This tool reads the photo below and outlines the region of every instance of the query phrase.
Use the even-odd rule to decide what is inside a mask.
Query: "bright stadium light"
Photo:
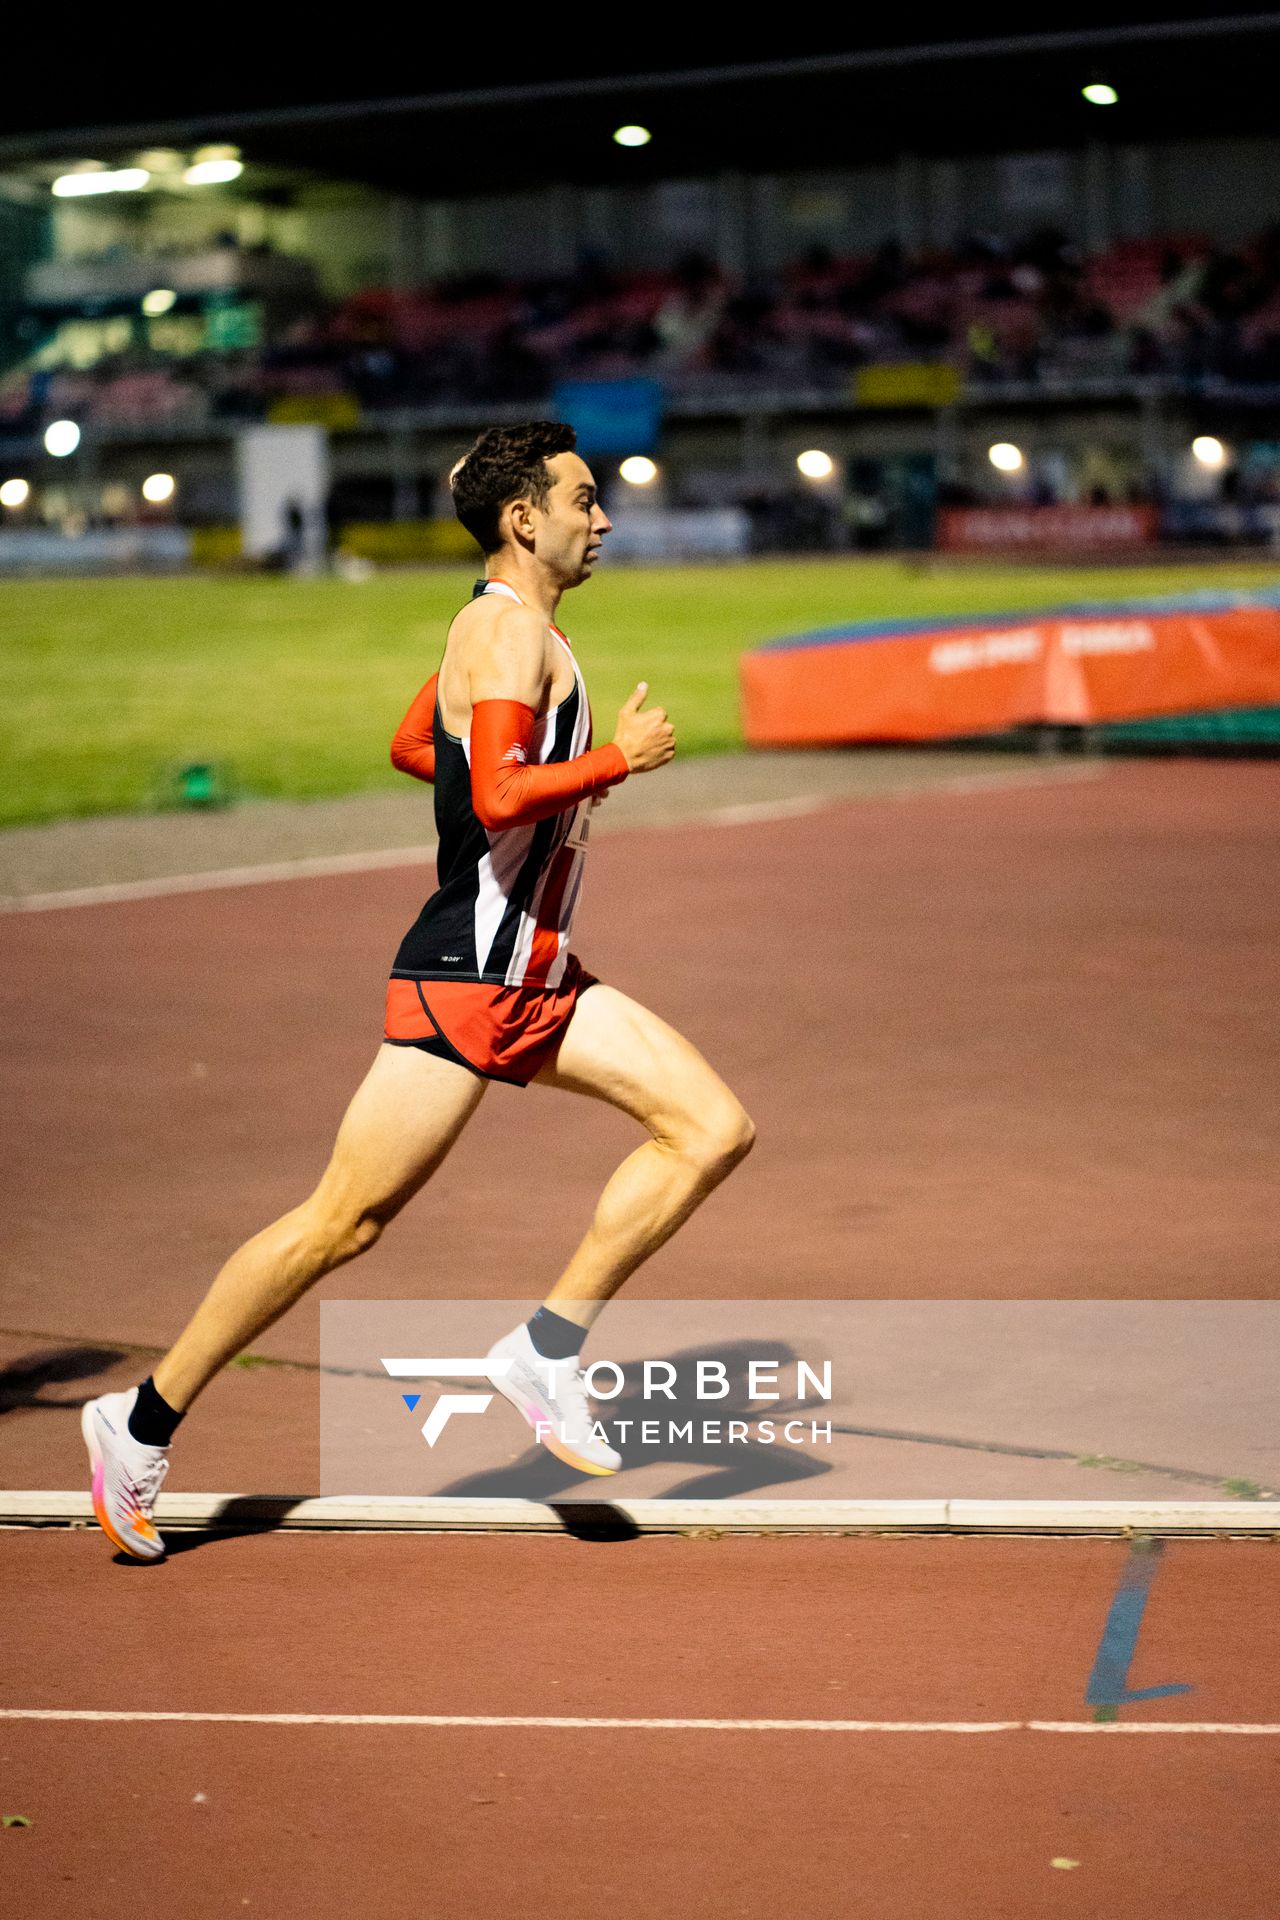
[[[149,317],[159,317],[169,312],[176,304],[177,294],[172,288],[158,288],[150,291],[144,296],[141,304],[143,314]]]
[[[630,124],[617,128],[612,136],[615,143],[628,148],[637,148],[648,144],[652,137],[648,129],[640,125]]]
[[[46,430],[43,443],[46,450],[50,455],[60,458],[66,457],[74,453],[80,442],[81,437],[80,428],[75,422],[68,420],[58,420],[51,423]]]
[[[146,187],[151,177],[148,171],[142,168],[113,169],[98,169],[69,173],[58,177],[53,181],[51,191],[55,197],[66,198],[108,194],[116,192],[136,191]]]
[[[835,464],[830,455],[820,449],[811,449],[802,452],[797,456],[796,465],[802,475],[813,481],[822,481],[830,479],[835,470]]]
[[[643,487],[651,484],[658,478],[658,468],[655,462],[646,456],[636,455],[624,459],[619,468],[620,477],[629,485]]]
[[[1110,106],[1118,103],[1118,95],[1116,89],[1109,84],[1100,82],[1087,84],[1082,89],[1083,98],[1089,103],[1096,106]]]
[[[21,509],[27,502],[30,495],[30,487],[28,482],[21,478],[12,478],[0,484],[0,506],[12,510]]]
[[[1193,439],[1191,451],[1196,462],[1202,466],[1211,469],[1221,468],[1226,462],[1227,450],[1223,442],[1214,436],[1202,435]]]
[[[237,159],[228,158],[199,161],[188,167],[183,174],[185,184],[196,186],[223,184],[236,180],[244,171],[243,162]]]
[[[1020,471],[1024,464],[1024,457],[1020,449],[1012,443],[1001,442],[991,445],[988,449],[988,458],[991,464],[1001,472],[1012,473]]]
[[[151,473],[145,480],[141,487],[142,496],[148,503],[158,505],[170,501],[176,491],[176,481],[172,475],[164,472]]]

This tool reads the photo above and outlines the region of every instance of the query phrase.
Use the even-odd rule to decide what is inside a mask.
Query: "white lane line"
[[[362,853],[304,857],[278,862],[188,873],[37,894],[0,896],[0,913],[38,912],[111,904],[312,877],[347,875],[419,865],[436,857],[436,842],[427,845],[377,850]],[[1084,767],[954,777],[920,785],[891,787],[879,792],[835,792],[737,804],[696,812],[675,820],[605,823],[606,831],[640,831],[705,826],[739,826],[799,817],[859,800],[908,800],[936,793],[962,795],[1011,788],[1101,779],[1106,768]]]
[[[317,1726],[583,1730],[738,1731],[980,1735],[1019,1732],[1112,1736],[1124,1734],[1280,1736],[1280,1723],[1090,1722],[1017,1720],[973,1722],[625,1717],[213,1712],[0,1708],[0,1719],[63,1722],[150,1723],[221,1723],[273,1726]]]
[[[1073,784],[1103,779],[1108,770],[1104,767],[1089,765],[1056,769],[1021,769],[948,777],[936,781],[887,786],[883,789],[801,795],[795,798],[743,803],[718,808],[704,816],[691,816],[679,825],[708,824],[722,826],[762,823],[804,815],[854,802],[884,800],[905,801],[940,794],[961,796],[1057,784]]]
[[[370,851],[364,853],[307,857],[274,863],[213,870],[0,899],[0,912],[39,912],[63,908],[93,906],[303,878],[360,873],[420,864],[435,857],[436,842],[428,845]]]
[[[1104,1735],[1131,1734],[1179,1734],[1199,1736],[1232,1735],[1280,1737],[1280,1724],[1261,1723],[1115,1722],[1074,1722],[1033,1721],[1025,1723],[1029,1731],[1069,1734],[1081,1733]]]
[[[824,795],[804,795],[791,798],[733,804],[717,808],[702,816],[696,816],[684,821],[664,824],[729,826],[769,822],[803,816],[840,803],[841,799],[856,796]]]

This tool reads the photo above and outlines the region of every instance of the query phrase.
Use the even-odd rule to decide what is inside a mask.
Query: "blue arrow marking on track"
[[[420,1401],[421,1395],[404,1393],[401,1397],[409,1410],[412,1412],[416,1407]]]
[[[1115,1718],[1114,1710],[1122,1704],[1192,1692],[1190,1683],[1172,1683],[1134,1690],[1128,1688],[1127,1681],[1148,1596],[1163,1549],[1160,1542],[1152,1541],[1134,1545],[1125,1563],[1106,1620],[1085,1696],[1087,1704],[1099,1708],[1098,1719]]]

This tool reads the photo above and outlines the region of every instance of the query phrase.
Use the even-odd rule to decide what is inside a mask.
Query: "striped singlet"
[[[559,987],[568,963],[568,942],[580,892],[592,799],[531,825],[488,831],[476,817],[471,800],[470,742],[447,733],[437,696],[434,723],[438,887],[401,943],[392,972],[392,979],[477,982],[500,986]],[[548,623],[573,664],[574,686],[560,703],[536,719],[528,754],[530,764],[565,762],[586,752],[591,746],[591,714],[581,671],[564,634]],[[520,601],[520,596],[504,582],[489,580],[482,591]]]

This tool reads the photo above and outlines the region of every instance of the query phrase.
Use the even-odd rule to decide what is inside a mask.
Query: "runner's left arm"
[[[435,775],[435,754],[433,728],[438,675],[434,673],[415,698],[396,732],[391,745],[391,761],[397,769],[426,782],[433,782]]]

